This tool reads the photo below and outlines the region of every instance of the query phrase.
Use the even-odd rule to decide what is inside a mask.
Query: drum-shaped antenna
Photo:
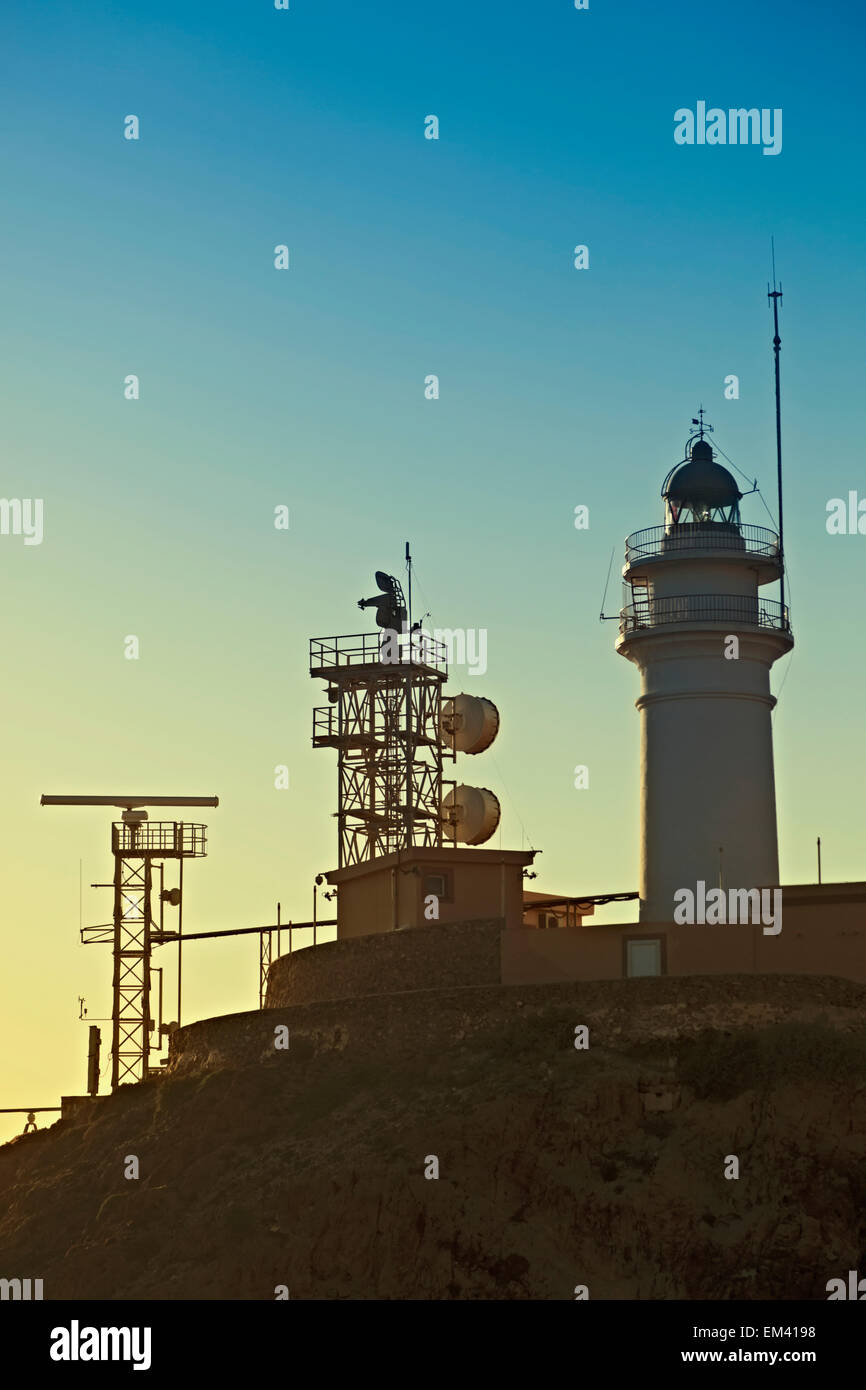
[[[452,751],[469,754],[478,754],[488,748],[497,736],[500,724],[499,714],[495,705],[486,698],[463,693],[443,699],[440,736],[442,744]]]
[[[501,810],[498,798],[488,789],[463,785],[459,785],[447,794],[442,803],[442,817],[446,825],[446,836],[469,845],[480,845],[490,839],[499,824]]]

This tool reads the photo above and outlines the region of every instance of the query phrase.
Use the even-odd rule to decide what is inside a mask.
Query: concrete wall
[[[866,903],[861,896],[846,900],[829,896],[822,902],[786,901],[783,889],[782,931],[776,936],[765,935],[760,925],[676,925],[670,923],[590,926],[554,931],[505,930],[501,936],[501,976],[503,984],[567,980],[617,979],[624,975],[623,942],[627,937],[659,937],[664,944],[667,976],[731,974],[735,973],[832,975],[866,983]],[[862,889],[863,885],[851,885],[852,890]]]
[[[624,941],[629,938],[661,939],[666,958],[665,974],[678,976],[728,974],[754,971],[755,933],[761,929],[752,927],[679,926],[641,922],[623,926],[598,926],[543,932],[506,931],[502,936],[502,983],[509,984],[573,979],[586,981],[624,977]],[[776,973],[780,957],[768,952],[760,970]],[[836,973],[828,963],[824,968],[829,973]]]
[[[523,869],[533,855],[510,851],[503,852],[446,848],[408,851],[373,862],[329,873],[328,882],[338,884],[338,935],[340,939],[366,937],[376,933],[428,925],[425,916],[425,880],[428,875],[445,874],[451,891],[438,902],[439,923],[468,921],[489,918],[492,911],[516,927],[523,919]]]
[[[396,912],[393,900],[392,876],[389,871],[360,878],[348,879],[340,884],[337,909],[338,915],[338,933],[341,938],[366,938],[373,930],[371,923],[380,923],[380,931],[391,931],[396,919],[399,923],[402,904],[398,904]]]
[[[416,928],[345,939],[297,951],[276,961],[270,969],[267,998],[268,1007],[441,988],[613,980],[625,977],[624,944],[631,937],[659,938],[663,944],[663,974],[676,977],[738,974],[836,976],[866,984],[866,884],[783,888],[781,933],[765,936],[761,925],[590,924],[553,930],[506,926],[500,917],[457,923],[429,923]]]
[[[736,976],[720,982],[709,978],[616,980],[587,983],[573,982],[507,989],[494,986],[411,992],[255,1011],[203,1020],[181,1028],[170,1036],[169,1073],[186,1074],[257,1062],[287,1066],[308,1056],[339,1052],[354,1060],[365,1058],[381,1060],[413,1054],[432,1055],[485,1032],[499,1038],[507,1028],[543,1015],[551,1031],[551,1046],[571,1046],[576,1023],[588,1025],[593,1043],[614,1047],[696,1033],[705,1028],[747,1027],[792,1018],[805,1020],[825,1016],[834,1026],[861,1025],[866,998],[863,985],[827,978]],[[289,1028],[289,1049],[279,1052],[274,1045],[276,1026]]]
[[[306,949],[279,958],[270,968],[265,1006],[271,1008],[320,1001],[455,986],[498,985],[500,981],[500,938],[504,924],[500,918],[454,924],[429,924],[422,927],[341,940]]]

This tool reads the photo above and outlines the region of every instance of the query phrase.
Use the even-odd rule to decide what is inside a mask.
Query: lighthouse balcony
[[[779,559],[779,538],[772,530],[756,525],[717,521],[691,521],[649,527],[632,534],[626,539],[626,566],[633,566],[647,559],[669,556],[673,553],[707,551],[760,557],[777,563]]]
[[[623,607],[620,613],[620,637],[644,630],[685,623],[698,624],[718,623],[733,628],[753,627],[773,629],[782,632],[790,633],[789,606],[759,596],[715,594],[689,594],[642,598]]]

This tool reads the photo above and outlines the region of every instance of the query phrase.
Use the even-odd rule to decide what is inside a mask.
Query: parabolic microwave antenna
[[[451,828],[451,832],[457,841],[473,846],[482,844],[489,840],[496,831],[501,815],[500,802],[490,789],[463,785],[459,785],[447,794],[442,803],[443,818]]]
[[[452,752],[460,752],[475,755],[487,749],[498,735],[500,721],[498,709],[489,699],[464,693],[443,700],[441,720],[441,738],[444,745]]]
[[[464,693],[443,699],[440,729],[441,742],[452,752],[475,755],[484,751],[492,744],[499,730],[500,721],[497,707],[488,699]],[[490,789],[460,784],[447,794],[442,803],[442,817],[453,840],[472,846],[481,845],[490,839],[499,825],[501,810],[498,798]]]

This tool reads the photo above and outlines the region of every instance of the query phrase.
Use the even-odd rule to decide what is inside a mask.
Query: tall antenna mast
[[[153,1044],[150,1036],[156,1022],[151,1014],[151,972],[152,946],[167,939],[152,919],[151,902],[154,863],[170,858],[180,859],[180,889],[160,892],[160,901],[182,906],[183,858],[206,855],[206,826],[172,821],[149,821],[144,807],[218,807],[219,798],[119,795],[42,795],[42,806],[103,806],[122,808],[122,820],[112,823],[112,850],[116,864],[112,883],[93,886],[114,888],[113,924],[82,928],[82,943],[112,942],[114,955],[112,1025],[112,1092],[126,1081],[144,1081],[151,1075],[150,1058],[151,1048],[163,1043],[158,1031]],[[181,1021],[180,1003],[181,936],[178,928],[178,1025]]]
[[[412,559],[410,553],[410,544],[408,540],[405,543],[405,558],[408,580],[407,584],[408,596],[408,629],[411,634],[412,628]]]
[[[774,238],[771,236],[771,246],[773,277],[773,290],[768,289],[768,299],[772,301],[774,318],[774,337],[773,342],[775,365],[775,395],[777,458],[777,473],[779,524],[780,590],[780,598],[783,620],[785,595],[784,564],[782,470],[780,383],[780,353],[781,339],[779,334],[778,311],[782,296],[781,284],[776,288],[776,280]]]

